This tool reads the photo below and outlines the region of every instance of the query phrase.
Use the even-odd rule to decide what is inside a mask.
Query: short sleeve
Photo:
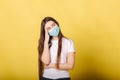
[[[68,50],[68,52],[75,52],[75,49],[73,40],[69,39]]]

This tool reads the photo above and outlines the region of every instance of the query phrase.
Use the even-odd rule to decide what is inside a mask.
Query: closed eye
[[[52,29],[55,25],[55,24],[54,22],[51,26],[52,26]]]
[[[48,32],[51,28],[49,27],[47,28]]]

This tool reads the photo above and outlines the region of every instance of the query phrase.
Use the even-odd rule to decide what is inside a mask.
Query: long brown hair
[[[42,20],[41,24],[41,28],[40,37],[38,43],[38,63],[39,73],[38,71],[39,76],[39,80],[41,79],[43,72],[43,64],[41,60],[41,56],[43,51],[44,45],[45,36],[45,32],[44,28],[46,23],[49,21],[53,21],[54,22],[60,27],[59,23],[53,18],[51,17],[46,17]],[[58,39],[58,49],[57,56],[56,65],[58,69],[59,67],[60,58],[62,47],[62,38],[64,37],[61,31],[61,29],[58,36],[59,41]],[[52,37],[51,35],[48,43],[49,44],[49,48],[50,48],[52,44],[51,41]]]

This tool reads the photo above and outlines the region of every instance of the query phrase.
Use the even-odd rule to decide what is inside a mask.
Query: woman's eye
[[[55,26],[55,24],[52,25]]]
[[[55,25],[55,23],[53,23],[52,26],[53,28]]]
[[[47,30],[50,30],[50,27],[48,27]]]

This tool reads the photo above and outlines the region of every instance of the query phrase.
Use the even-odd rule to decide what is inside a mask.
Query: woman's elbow
[[[74,67],[74,65],[72,64],[69,65],[69,70],[72,70]]]

